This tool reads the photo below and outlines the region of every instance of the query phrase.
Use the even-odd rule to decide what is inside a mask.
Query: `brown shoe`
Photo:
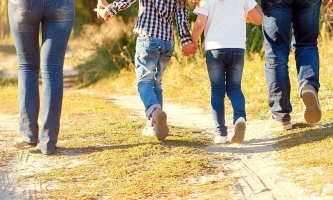
[[[304,104],[305,105],[304,114],[304,118],[306,122],[311,123],[316,123],[320,121],[322,114],[321,109],[319,103],[318,97],[318,93],[314,87],[311,85],[307,84],[303,87],[301,96]]]
[[[169,129],[166,122],[167,118],[167,116],[165,112],[159,109],[154,109],[154,110],[151,116],[151,120],[153,125],[153,128],[155,131],[156,136],[159,141],[161,141],[165,139],[168,135],[169,131]]]
[[[271,119],[269,123],[269,129],[273,131],[281,131],[288,130],[292,128],[292,125],[290,121],[287,121],[283,122],[277,121],[273,119]]]
[[[31,143],[24,141],[17,143],[14,145],[15,148],[20,149],[26,149],[33,148],[37,146],[37,143]]]

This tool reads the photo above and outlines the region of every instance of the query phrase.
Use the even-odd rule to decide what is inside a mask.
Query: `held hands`
[[[98,18],[102,18],[107,21],[111,18],[111,17],[107,11],[106,11],[105,7],[109,5],[107,1],[105,0],[98,0],[97,8],[94,9],[95,12],[97,12],[97,16]]]
[[[248,14],[244,13],[244,16],[246,23],[251,23],[251,19],[249,18]]]
[[[194,54],[195,54],[198,48],[198,44],[196,43],[191,43],[189,44],[188,44],[182,47],[182,51],[184,56],[188,56]]]

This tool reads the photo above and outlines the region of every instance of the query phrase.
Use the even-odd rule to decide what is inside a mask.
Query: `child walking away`
[[[244,12],[253,24],[260,25],[263,19],[263,15],[259,6],[255,0],[203,0],[194,2],[196,6],[193,12],[198,16],[194,25],[192,36],[192,42],[197,44],[199,38],[204,30],[205,39],[204,43],[206,54],[206,63],[211,86],[211,108],[216,134],[213,141],[218,144],[222,144],[226,142],[228,133],[225,123],[225,111],[224,98],[226,93],[230,100],[234,111],[233,116],[234,134],[231,140],[232,143],[240,143],[244,140],[246,124],[245,99],[241,89],[241,83],[244,64],[244,54],[246,38],[246,22],[244,18]]]
[[[193,45],[191,41],[190,31],[190,27],[188,19],[188,12],[185,0],[139,0],[139,9],[137,21],[134,28],[134,33],[137,35],[135,61],[135,67],[137,82],[137,88],[145,108],[145,113],[148,119],[147,127],[143,129],[142,134],[150,136],[155,134],[159,141],[163,140],[168,136],[169,130],[167,123],[167,115],[163,110],[162,77],[173,54],[174,50],[173,16],[175,13],[175,19],[183,48],[183,53],[187,55],[192,54],[196,52],[197,46]],[[104,0],[99,0],[96,9],[98,17],[108,20],[118,12],[130,7],[136,0],[116,0],[109,4]]]

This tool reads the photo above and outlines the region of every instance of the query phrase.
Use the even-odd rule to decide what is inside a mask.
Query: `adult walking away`
[[[63,92],[63,71],[64,57],[75,17],[74,4],[73,0],[10,0],[8,6],[9,20],[18,58],[18,86],[20,113],[19,126],[23,141],[18,143],[14,146],[19,149],[34,147],[38,144],[42,153],[48,155],[52,154],[56,151],[59,131],[62,106]],[[42,77],[42,92],[41,121],[41,132],[39,136],[39,130],[38,119],[40,107],[39,88],[38,79],[40,69]],[[41,28],[41,47],[39,43],[39,36]]]
[[[206,63],[211,86],[211,109],[215,127],[216,134],[213,141],[218,144],[225,143],[227,139],[227,127],[225,124],[225,106],[224,102],[225,94],[227,94],[231,102],[234,112],[233,116],[234,132],[231,142],[236,143],[240,143],[244,140],[246,124],[245,99],[241,89],[241,83],[244,64],[244,52],[246,44],[246,22],[244,18],[244,13],[252,23],[259,25],[262,23],[263,17],[260,7],[255,0],[225,0],[221,1],[209,0],[199,0],[195,2],[196,6],[193,12],[198,15],[193,29],[192,38],[192,43],[198,43],[199,38],[204,29],[205,41]]]
[[[292,29],[293,39],[291,44],[295,51],[295,56],[298,79],[298,92],[305,106],[304,113],[304,118],[306,122],[313,124],[320,121],[322,114],[318,98],[318,92],[320,87],[319,76],[319,54],[317,45],[318,41],[320,9],[323,0],[261,0],[261,4],[264,15],[263,26],[263,31],[266,50],[265,54],[266,60],[265,67],[266,79],[268,90],[268,102],[271,109],[272,117],[268,127],[275,131],[292,129],[291,117],[292,107],[290,100],[290,91],[291,87],[288,70],[288,59],[290,51],[290,30]]]
[[[145,113],[148,119],[147,125],[142,131],[143,135],[156,136],[159,141],[163,140],[168,136],[169,130],[167,123],[167,115],[163,110],[162,77],[173,54],[174,50],[173,15],[175,15],[175,19],[178,31],[183,47],[183,54],[187,55],[195,53],[197,46],[191,44],[190,27],[188,19],[188,12],[185,0],[139,0],[139,11],[137,21],[134,28],[134,33],[137,35],[135,61],[135,67],[137,82],[137,88],[145,108]],[[137,0],[116,0],[109,4],[104,0],[99,0],[96,11],[98,16],[107,20],[119,12],[129,7]]]

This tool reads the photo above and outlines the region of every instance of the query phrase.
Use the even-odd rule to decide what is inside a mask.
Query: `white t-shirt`
[[[246,43],[246,24],[244,14],[253,9],[258,3],[254,0],[202,0],[200,6],[196,6],[193,12],[198,15],[198,14],[202,14],[208,17],[204,32],[205,40],[205,50],[217,49],[222,48],[240,48],[245,49]]]

